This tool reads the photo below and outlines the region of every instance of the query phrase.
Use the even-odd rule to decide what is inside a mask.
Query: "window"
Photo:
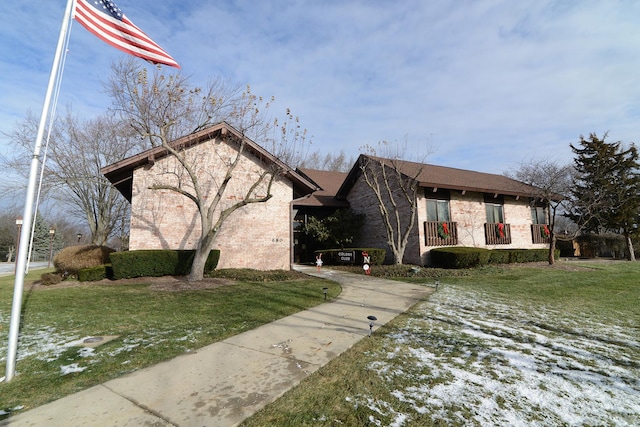
[[[485,198],[484,198],[486,210],[487,223],[504,223],[504,212],[503,210],[504,200],[503,196],[495,197],[492,195],[485,194]]]
[[[448,222],[450,221],[450,212],[449,203],[450,195],[448,191],[444,191],[442,190],[434,192],[426,188],[425,195],[427,199],[427,221]]]
[[[487,220],[488,223],[504,223],[503,206],[498,204],[486,204],[486,208]]]
[[[449,200],[442,200],[428,199],[427,202],[427,221],[432,221],[447,222],[450,220],[449,209]]]
[[[532,216],[532,220],[533,224],[547,224],[547,222],[546,209],[542,206],[532,206],[531,210]]]

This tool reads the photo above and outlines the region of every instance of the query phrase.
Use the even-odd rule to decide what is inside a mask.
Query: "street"
[[[6,276],[4,275],[14,274],[15,263],[11,262],[12,263],[2,262],[0,265],[0,276]],[[47,268],[48,262],[46,261],[42,261],[38,262],[31,262],[29,266],[29,270],[31,270]]]

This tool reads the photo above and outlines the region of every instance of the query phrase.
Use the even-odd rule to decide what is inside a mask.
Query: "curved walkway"
[[[329,279],[340,283],[343,289],[338,298],[328,302],[189,353],[63,398],[0,422],[0,426],[165,426],[234,426],[283,394],[309,375],[369,334],[369,314],[377,317],[374,328],[386,323],[431,293],[434,288],[326,269],[318,273],[315,267],[295,265],[294,269],[313,276]]]

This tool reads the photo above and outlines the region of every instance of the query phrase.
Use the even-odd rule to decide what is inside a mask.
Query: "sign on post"
[[[337,254],[337,261],[341,263],[350,264],[356,263],[355,262],[355,251],[339,251]]]

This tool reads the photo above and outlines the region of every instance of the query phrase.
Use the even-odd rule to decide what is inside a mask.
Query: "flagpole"
[[[61,28],[48,85],[38,129],[31,164],[23,217],[24,225],[21,230],[16,271],[9,335],[5,376],[5,381],[8,382],[14,377],[20,322],[23,291],[31,228],[33,213],[35,192],[40,160],[40,153],[48,115],[54,90],[57,86],[59,66],[66,49],[67,33],[69,29],[72,12],[75,4],[75,0],[68,0]]]

